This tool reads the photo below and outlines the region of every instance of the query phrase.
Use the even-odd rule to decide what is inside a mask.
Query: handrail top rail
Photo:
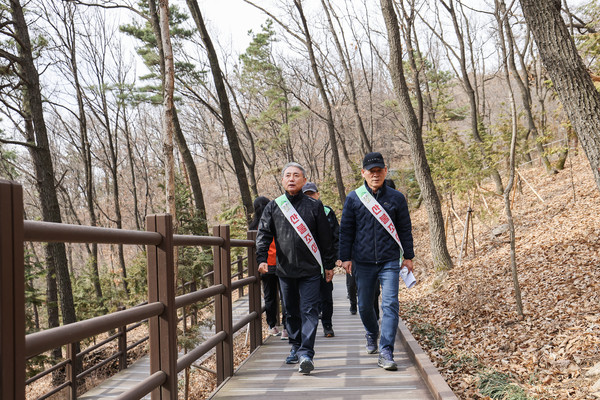
[[[121,229],[50,222],[25,220],[24,223],[24,240],[36,242],[94,243],[111,244],[152,245],[159,245],[162,241],[162,237],[161,233],[142,231]]]
[[[67,343],[73,343],[88,337],[144,319],[159,315],[163,312],[165,306],[162,303],[156,302],[141,306],[120,311],[65,325],[26,335],[25,346],[25,357],[29,358]]]

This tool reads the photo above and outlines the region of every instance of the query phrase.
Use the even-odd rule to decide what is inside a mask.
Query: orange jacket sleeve
[[[276,264],[276,252],[275,241],[273,240],[269,248],[268,253],[267,264],[271,266],[275,266]]]

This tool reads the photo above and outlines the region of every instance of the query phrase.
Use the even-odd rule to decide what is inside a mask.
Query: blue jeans
[[[376,339],[379,333],[379,328],[377,319],[373,305],[375,297],[377,279],[379,279],[381,286],[382,303],[381,334],[379,345],[379,350],[386,348],[393,352],[396,334],[399,321],[399,302],[398,298],[400,262],[398,260],[388,262],[384,264],[366,263],[360,263],[353,261],[354,274],[357,286],[358,296],[358,310],[362,321],[368,335]]]
[[[299,278],[289,278],[279,277],[286,316],[286,326],[289,337],[289,342],[294,350],[296,350],[298,357],[305,355],[314,358],[314,345],[317,331],[320,296],[320,285],[321,275],[314,276]]]

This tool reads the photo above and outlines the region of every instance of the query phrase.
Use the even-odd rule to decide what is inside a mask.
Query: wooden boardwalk
[[[377,366],[377,354],[367,354],[365,348],[365,333],[359,316],[349,314],[349,303],[346,298],[345,277],[337,274],[334,280],[334,306],[333,325],[335,337],[325,338],[320,324],[315,345],[315,370],[308,375],[297,373],[298,365],[287,365],[284,361],[290,350],[289,344],[278,337],[271,337],[247,359],[239,369],[215,391],[211,399],[264,399],[268,398],[291,399],[417,399],[457,399],[402,323],[396,341],[395,360],[398,364],[398,371],[386,371]]]
[[[365,348],[365,333],[359,316],[349,314],[349,303],[346,298],[345,275],[336,275],[334,279],[334,306],[333,325],[335,337],[325,338],[320,324],[315,345],[315,369],[309,376],[297,373],[298,365],[287,365],[284,361],[290,350],[288,342],[276,337],[270,337],[240,366],[233,376],[224,382],[213,394],[211,399],[299,399],[303,398],[318,399],[425,399],[452,400],[457,399],[401,321],[394,353],[399,371],[385,371],[377,366],[377,354],[367,354]],[[97,400],[114,398],[149,376],[149,360],[146,356],[78,398],[88,400]],[[234,322],[248,312],[248,300],[246,296],[234,302]],[[143,399],[151,399],[149,394]]]

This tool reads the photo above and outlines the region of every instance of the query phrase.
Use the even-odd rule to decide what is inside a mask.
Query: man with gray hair
[[[320,295],[320,280],[323,275],[329,282],[333,277],[333,269],[336,256],[333,249],[332,235],[327,217],[322,203],[303,194],[302,189],[307,180],[304,168],[299,163],[289,163],[284,166],[282,174],[282,183],[285,193],[265,206],[258,228],[257,245],[257,253],[258,271],[264,273],[268,268],[267,260],[269,245],[275,240],[277,264],[276,273],[279,278],[286,317],[286,328],[288,332],[291,351],[285,362],[291,364],[299,363],[299,373],[308,374],[314,369],[314,344],[317,330]]]

